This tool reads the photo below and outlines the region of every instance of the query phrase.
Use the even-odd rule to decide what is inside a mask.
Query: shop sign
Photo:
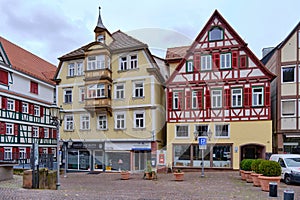
[[[88,149],[103,149],[104,145],[104,143],[101,143],[98,142],[94,143],[85,143],[85,147]]]
[[[72,148],[77,149],[82,149],[84,147],[83,142],[73,142],[72,147]]]

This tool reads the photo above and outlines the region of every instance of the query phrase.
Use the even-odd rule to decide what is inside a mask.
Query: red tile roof
[[[0,36],[0,41],[9,60],[11,64],[13,69],[17,70],[42,81],[49,83],[53,85],[56,83],[51,80],[52,79],[53,79],[55,74],[56,68],[56,66],[50,63],[35,55],[11,42]]]
[[[191,46],[179,46],[181,47],[177,47],[169,48],[167,49],[166,58],[165,58],[166,60],[177,59],[181,59],[186,55],[187,51],[190,47]]]

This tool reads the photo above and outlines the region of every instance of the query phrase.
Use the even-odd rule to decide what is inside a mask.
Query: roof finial
[[[104,29],[106,29],[106,28],[103,24],[101,17],[101,11],[100,13],[101,8],[99,5],[99,13],[97,27]]]

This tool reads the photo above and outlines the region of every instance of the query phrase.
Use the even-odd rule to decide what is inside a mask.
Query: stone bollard
[[[277,183],[275,182],[270,182],[269,185],[269,197],[277,197]]]
[[[284,190],[284,200],[294,200],[294,191],[290,189],[286,189],[288,190]]]

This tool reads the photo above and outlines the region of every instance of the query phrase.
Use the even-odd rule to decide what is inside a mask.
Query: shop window
[[[191,160],[191,152],[190,145],[174,145],[174,166],[190,166]]]
[[[231,154],[232,154],[231,150],[231,146],[229,145],[215,145],[213,148],[213,167],[224,168],[231,167]]]

